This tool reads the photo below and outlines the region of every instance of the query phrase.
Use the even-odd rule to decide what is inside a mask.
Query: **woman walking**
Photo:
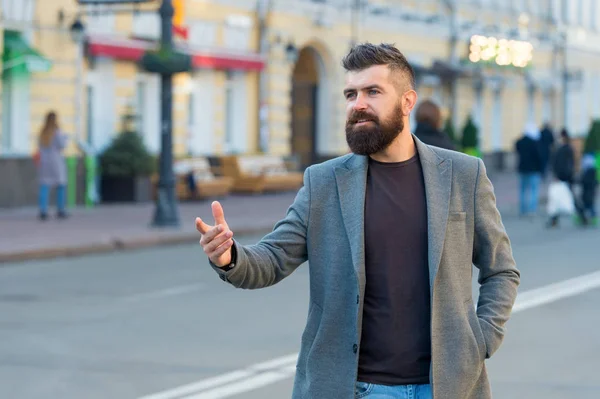
[[[56,187],[56,193],[57,217],[63,219],[67,217],[65,209],[66,205],[66,163],[62,152],[67,143],[67,137],[62,132],[59,127],[57,116],[55,112],[49,112],[46,117],[44,125],[40,133],[39,140],[39,167],[38,171],[39,181],[39,216],[41,220],[46,220],[48,216],[48,212],[49,192],[52,187]]]

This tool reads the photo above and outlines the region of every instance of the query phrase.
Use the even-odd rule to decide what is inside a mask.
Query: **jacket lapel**
[[[452,163],[450,159],[444,159],[415,137],[414,138],[422,167],[424,178],[427,202],[428,236],[428,257],[430,284],[431,292],[433,292],[433,284],[440,264],[444,243],[447,225],[451,193],[452,171]]]
[[[350,156],[342,166],[336,168],[335,172],[337,187],[345,229],[350,243],[352,259],[353,264],[358,276],[364,275],[365,260],[364,247],[364,209],[366,189],[367,171],[368,164],[366,156],[360,156],[355,154]]]

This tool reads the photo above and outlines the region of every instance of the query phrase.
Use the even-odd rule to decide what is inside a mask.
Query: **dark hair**
[[[562,128],[560,135],[567,143],[570,142],[570,137],[568,132],[566,128]]]
[[[439,128],[440,123],[441,119],[441,112],[439,107],[431,100],[428,99],[421,102],[417,108],[416,113],[416,123],[423,123],[435,128]]]
[[[415,74],[413,69],[403,54],[394,45],[384,43],[377,45],[369,43],[354,45],[342,61],[342,65],[346,71],[360,71],[376,65],[387,65],[391,71],[401,71],[408,79],[411,90],[415,88]]]

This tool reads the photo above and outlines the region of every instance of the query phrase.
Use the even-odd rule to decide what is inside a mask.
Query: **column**
[[[537,123],[535,115],[535,102],[536,86],[532,79],[528,79],[526,83],[527,93],[527,122]]]
[[[502,125],[503,120],[502,103],[502,96],[503,82],[499,79],[495,79],[490,82],[490,88],[492,89],[494,98],[493,107],[492,134],[492,138],[491,142],[492,146],[492,150],[495,154],[502,151],[502,134],[503,130]],[[531,107],[532,112],[534,107]]]
[[[484,86],[482,78],[476,78],[473,84],[473,88],[475,93],[475,101],[473,105],[472,113],[472,117],[475,124],[479,130],[480,136],[482,131],[483,115],[483,92]]]
[[[552,105],[553,101],[553,89],[547,87],[542,90],[543,97],[542,118],[543,123],[551,123],[554,125],[557,123],[556,118],[553,118]]]

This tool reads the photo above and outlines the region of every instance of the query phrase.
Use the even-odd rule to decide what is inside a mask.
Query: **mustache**
[[[379,120],[377,116],[366,112],[360,111],[356,111],[352,113],[348,119],[348,124],[354,124],[358,122],[360,120],[367,120],[372,121],[378,124]]]

